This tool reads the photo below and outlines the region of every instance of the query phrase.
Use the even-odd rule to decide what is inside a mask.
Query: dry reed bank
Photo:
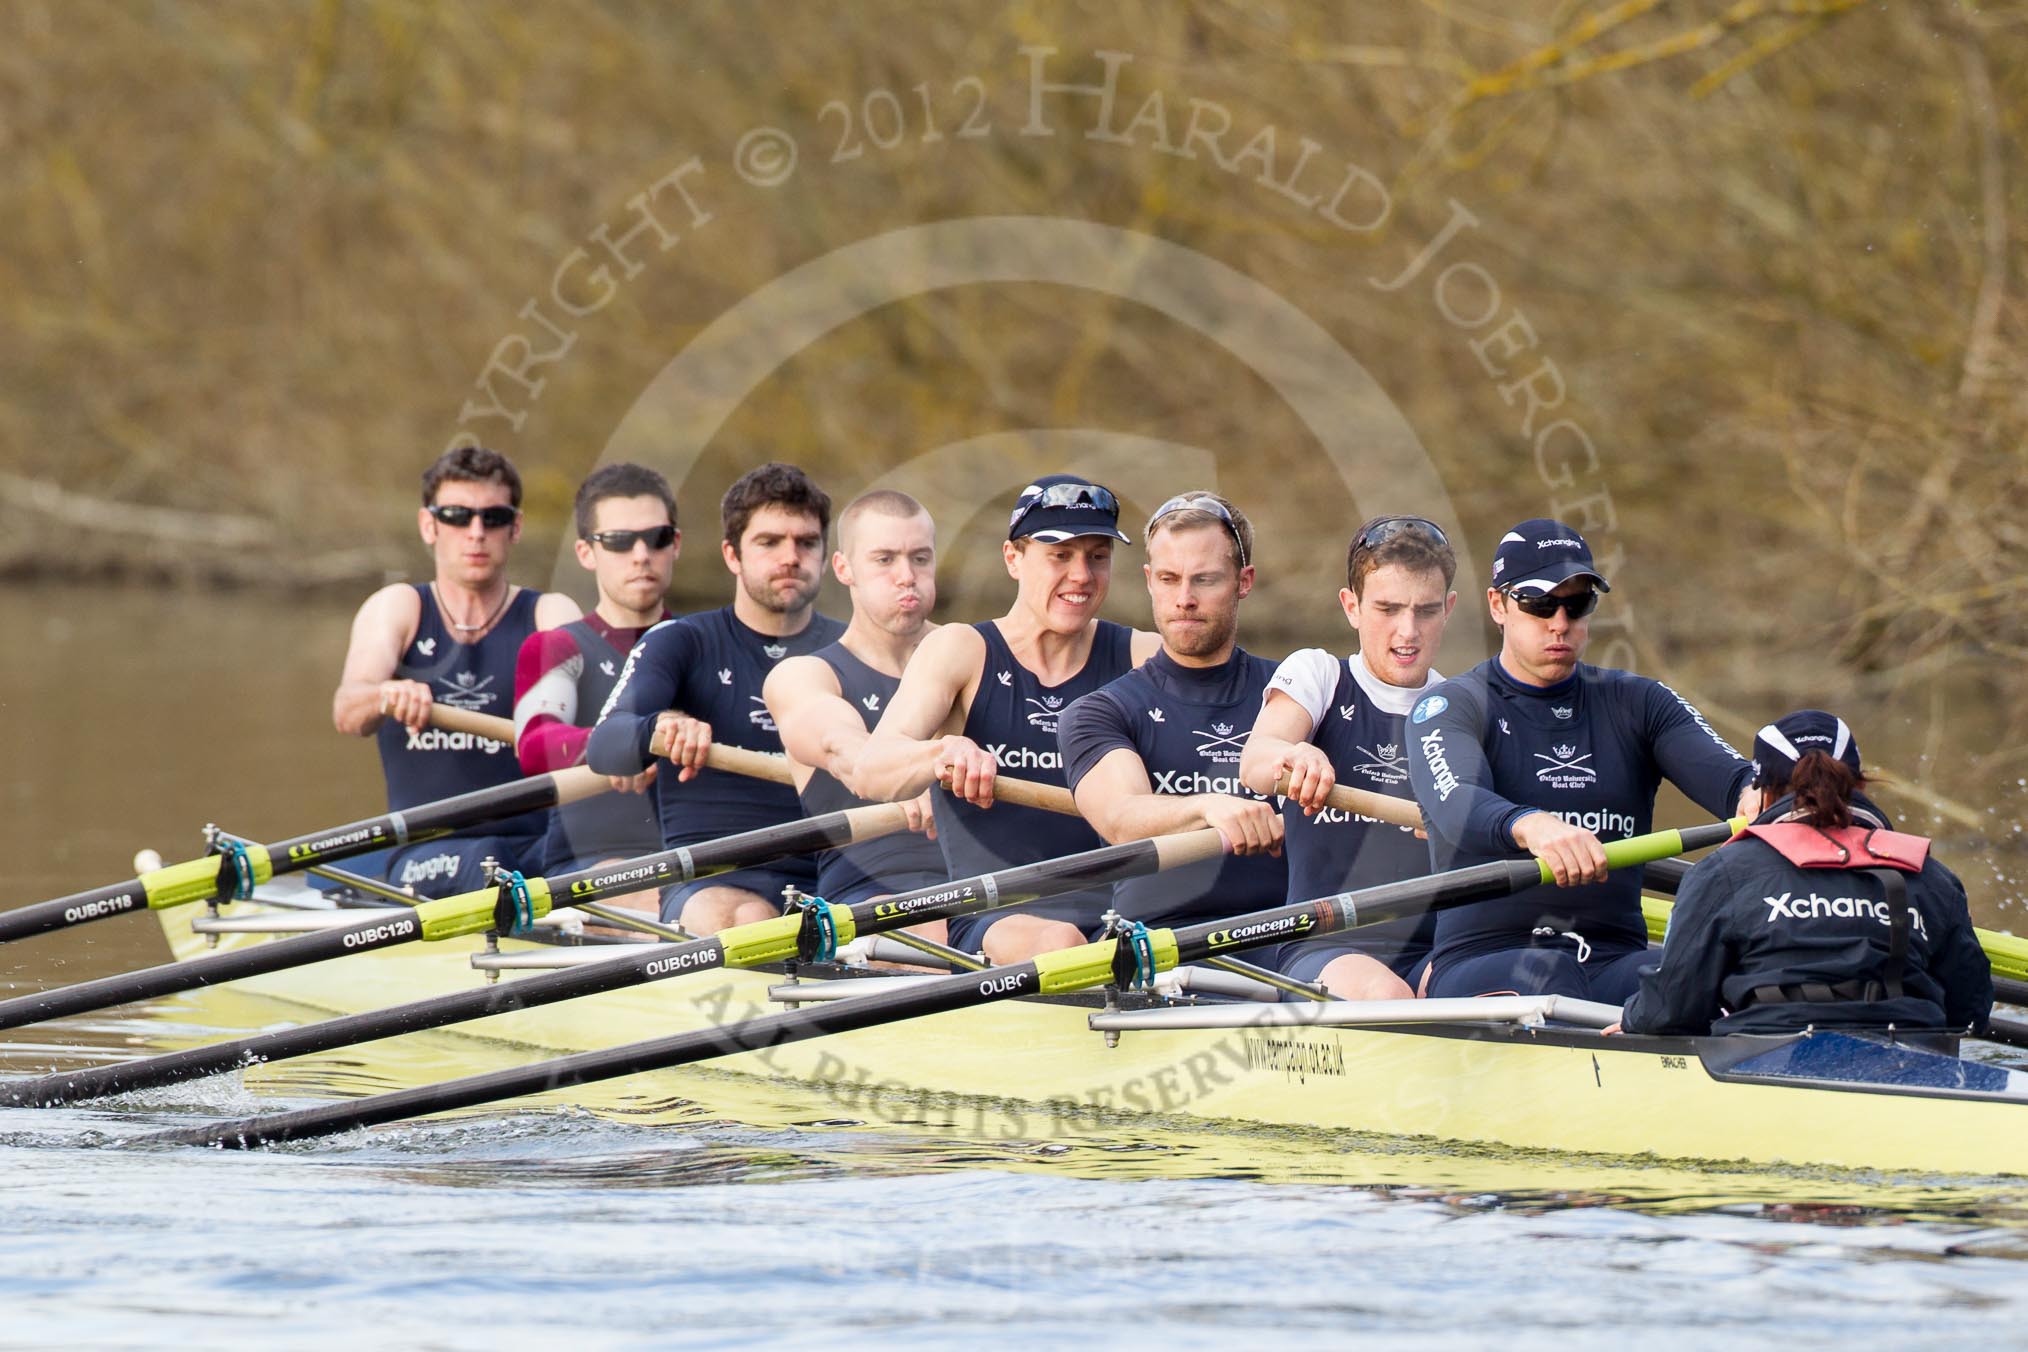
[[[1,569],[355,588],[409,565],[413,473],[452,437],[470,434],[513,454],[529,477],[534,535],[524,580],[546,581],[570,488],[609,447],[669,454],[693,530],[679,585],[700,598],[718,592],[709,505],[739,467],[770,455],[807,464],[843,495],[884,476],[929,486],[944,509],[955,610],[997,604],[991,506],[1028,469],[1075,453],[1117,475],[1139,505],[1180,477],[1214,478],[1266,525],[1258,617],[1289,641],[1333,638],[1327,593],[1349,523],[1376,509],[1440,510],[1484,553],[1508,520],[1551,511],[1582,521],[1620,561],[1600,641],[1752,721],[1799,701],[1841,701],[1931,793],[1977,806],[1955,829],[2008,834],[2028,767],[2026,434],[2028,430],[2028,4],[1828,0],[916,5],[557,3],[524,6],[349,0],[270,5],[14,2],[0,49]]]

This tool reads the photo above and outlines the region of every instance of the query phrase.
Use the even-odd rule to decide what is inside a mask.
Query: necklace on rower
[[[440,615],[453,630],[463,633],[475,633],[487,629],[497,621],[506,608],[513,592],[511,585],[504,590],[501,601],[485,619],[476,624],[462,624],[451,618],[440,591],[434,581],[430,584]]]

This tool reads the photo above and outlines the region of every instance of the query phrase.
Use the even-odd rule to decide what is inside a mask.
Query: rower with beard
[[[522,643],[515,672],[516,753],[524,772],[533,776],[582,763],[593,720],[610,695],[629,652],[651,627],[671,617],[663,602],[681,546],[674,497],[664,476],[638,464],[616,463],[598,468],[581,484],[574,501],[575,553],[580,565],[592,573],[598,595],[593,613],[557,628],[538,630]],[[660,823],[651,784],[644,793],[603,794],[553,811],[544,843],[544,873],[572,872],[660,850]],[[658,910],[660,898],[652,892],[610,897],[609,904],[638,910]]]
[[[803,810],[809,817],[860,806],[866,803],[844,787],[872,730],[893,699],[911,655],[935,626],[928,618],[936,600],[936,525],[917,499],[895,490],[874,490],[851,501],[838,517],[838,549],[831,560],[834,573],[852,597],[852,617],[840,639],[813,654],[785,659],[768,678],[763,693],[790,760]],[[912,829],[818,854],[816,893],[839,906],[931,886],[946,879],[941,851],[924,833],[931,811],[926,793],[907,804]],[[946,937],[943,921],[916,926],[913,931],[940,942]]]
[[[1011,514],[1003,560],[1018,589],[1011,611],[997,620],[941,627],[919,646],[887,711],[863,750],[848,788],[875,802],[906,800],[934,785],[935,825],[950,879],[1100,847],[1098,835],[1082,819],[1014,805],[994,806],[993,784],[998,773],[1064,786],[1057,718],[1068,704],[1129,670],[1156,650],[1157,637],[1096,618],[1109,586],[1114,543],[1128,539],[1118,528],[1119,504],[1111,491],[1073,474],[1040,477],[1022,490]],[[1083,943],[1110,903],[1110,888],[1098,888],[960,919],[950,924],[950,944],[1003,965]]]
[[[1739,836],[1692,868],[1680,888],[1660,958],[1623,1009],[1623,1032],[1653,1034],[1792,1033],[1810,1028],[1937,1029],[1983,1032],[1994,1000],[1991,967],[1971,923],[1964,885],[1931,854],[1928,839],[1895,832],[1885,813],[1861,792],[1867,783],[1856,740],[1843,720],[1820,710],[1798,710],[1761,729],[1755,741],[1753,793],[1768,804]]]
[[[430,727],[435,704],[505,718],[511,714],[515,657],[529,633],[578,618],[578,605],[563,593],[543,593],[509,584],[505,568],[522,526],[520,475],[506,457],[483,447],[459,446],[444,453],[423,472],[417,530],[434,559],[434,578],[426,584],[390,584],[367,598],[355,616],[332,715],[341,733],[376,737],[391,811],[510,782],[522,777],[513,749],[504,741]],[[382,861],[357,860],[355,869],[384,868],[389,882],[425,896],[450,895],[487,885],[482,865],[489,856],[507,869],[537,869],[547,813],[532,812],[456,835],[398,848]]]
[[[1328,806],[1326,797],[1339,782],[1393,797],[1410,799],[1403,724],[1416,699],[1443,679],[1432,666],[1455,601],[1456,556],[1442,528],[1416,516],[1384,516],[1366,522],[1353,537],[1347,555],[1347,586],[1337,594],[1342,611],[1358,637],[1358,653],[1341,659],[1321,648],[1294,652],[1273,674],[1240,765],[1243,780],[1264,793],[1287,776],[1283,810],[1289,873],[1288,902],[1298,902],[1428,874],[1428,850],[1413,830]],[[1410,999],[1428,959],[1436,917],[1431,915],[1399,919],[1277,948],[1265,962],[1293,978],[1318,983],[1342,999]]]
[[[1425,694],[1410,711],[1408,761],[1414,793],[1429,823],[1431,866],[1441,871],[1532,854],[1550,867],[1555,883],[1444,911],[1438,918],[1426,991],[1431,996],[1563,994],[1618,1005],[1634,991],[1648,949],[1638,868],[1608,873],[1601,837],[1625,839],[1651,831],[1655,796],[1664,777],[1715,817],[1728,817],[1744,792],[1752,769],[1688,702],[1657,680],[1580,663],[1593,612],[1608,587],[1579,532],[1558,521],[1531,518],[1504,534],[1497,548],[1486,604],[1503,637],[1500,654]]]
[[[1171,498],[1156,510],[1145,527],[1145,576],[1161,648],[1146,662],[1072,704],[1061,717],[1058,736],[1066,775],[1080,812],[1104,840],[1115,843],[1210,827],[1218,829],[1233,849],[1230,856],[1115,885],[1112,907],[1124,920],[1165,927],[1207,922],[1282,904],[1289,877],[1281,857],[1282,823],[1274,805],[1246,789],[1238,776],[1247,727],[1276,664],[1237,647],[1238,608],[1255,583],[1252,525],[1235,505],[1219,495],[1196,490]]]
[[[799,468],[772,462],[744,474],[722,498],[722,558],[737,583],[732,604],[658,625],[634,648],[587,744],[587,764],[636,788],[653,767],[665,849],[798,819],[801,810],[792,787],[705,768],[704,758],[713,741],[779,756],[783,745],[761,694],[766,678],[780,660],[824,648],[842,634],[844,625],[814,612],[831,501]],[[813,860],[790,858],[669,887],[662,896],[661,916],[699,935],[781,914],[784,887],[810,892],[817,882]],[[667,754],[658,759],[650,748],[658,733],[666,738]]]

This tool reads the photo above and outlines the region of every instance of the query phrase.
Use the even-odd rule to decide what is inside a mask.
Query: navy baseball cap
[[[1792,712],[1759,730],[1755,737],[1753,763],[1755,783],[1786,782],[1795,764],[1809,751],[1821,751],[1844,763],[1856,773],[1861,772],[1861,761],[1855,738],[1843,720],[1822,710],[1806,709]]]
[[[1596,570],[1589,546],[1574,528],[1553,519],[1536,518],[1519,523],[1503,536],[1497,547],[1492,570],[1492,586],[1505,590],[1546,593],[1574,577],[1592,577],[1601,593],[1611,590],[1606,579]]]
[[[1008,539],[1032,538],[1055,544],[1082,536],[1106,536],[1131,544],[1130,538],[1119,529],[1120,504],[1109,490],[1075,475],[1059,474],[1041,477],[1022,489],[1009,521]]]

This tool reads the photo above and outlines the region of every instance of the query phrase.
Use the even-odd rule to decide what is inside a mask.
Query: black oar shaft
[[[745,967],[796,955],[799,920],[785,919],[738,927],[707,939],[647,947],[600,962],[284,1030],[117,1064],[98,1066],[0,1085],[0,1104],[42,1107],[179,1082],[255,1064],[292,1058],[727,966]],[[1140,876],[1219,852],[1214,832],[1202,832],[1118,845],[845,907],[854,933],[871,934],[925,921],[997,908]]]
[[[15,940],[87,923],[149,906],[146,888],[142,879],[138,878],[48,901],[19,907],[0,913],[0,942]]]
[[[660,1039],[363,1099],[200,1128],[163,1133],[149,1140],[187,1144],[246,1147],[319,1136],[581,1084],[778,1046],[909,1017],[937,1013],[1039,990],[1039,979],[1034,962],[978,974],[962,974],[890,992],[880,992]],[[981,995],[990,981],[994,994]]]
[[[0,1029],[19,1027],[47,1020],[175,993],[347,955],[377,950],[420,939],[424,930],[421,919],[413,913],[383,911],[369,914],[359,925],[293,937],[211,955],[191,962],[171,963],[0,1001]]]

